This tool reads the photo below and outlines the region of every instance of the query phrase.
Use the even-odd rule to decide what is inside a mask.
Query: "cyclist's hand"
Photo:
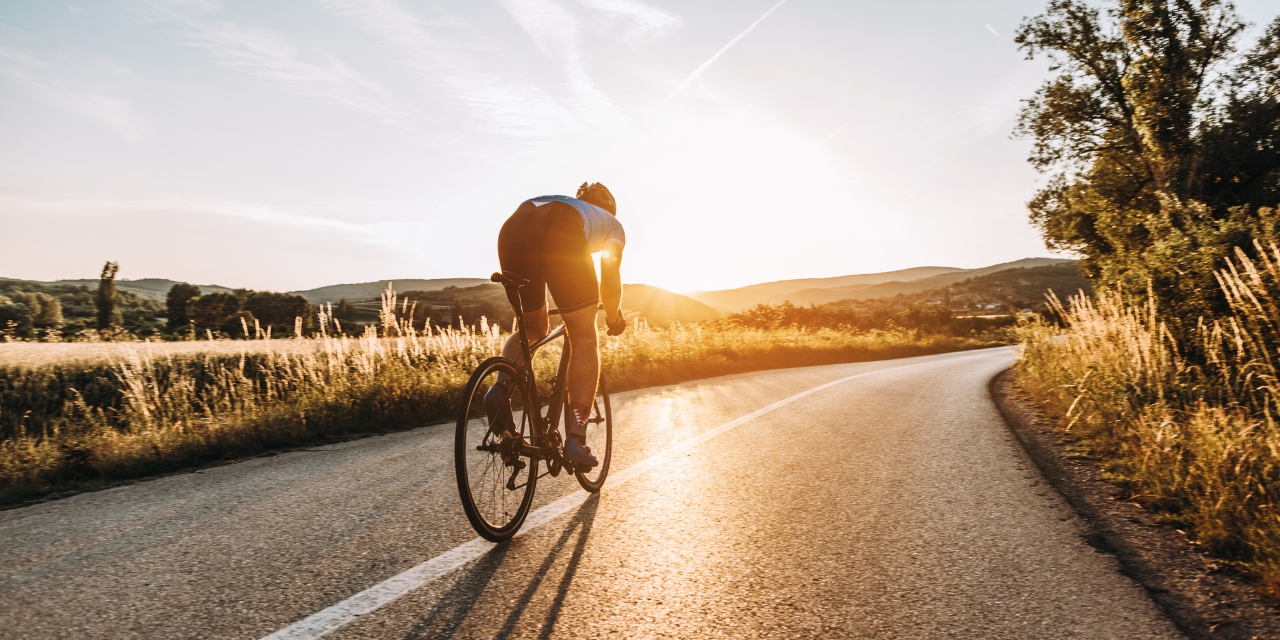
[[[607,334],[610,336],[617,336],[622,334],[626,328],[626,321],[620,310],[616,322],[609,322],[606,317],[606,324],[608,328]]]

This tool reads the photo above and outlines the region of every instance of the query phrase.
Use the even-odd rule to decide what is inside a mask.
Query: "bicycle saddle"
[[[511,272],[494,272],[490,278],[492,282],[521,287],[528,285],[529,281]]]

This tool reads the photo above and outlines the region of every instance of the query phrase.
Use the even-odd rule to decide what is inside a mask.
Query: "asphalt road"
[[[1009,348],[930,357],[744,374],[615,395],[615,473],[624,480],[501,546],[478,546],[457,499],[451,456],[452,427],[444,425],[252,460],[0,513],[0,638],[261,638],[464,545],[469,562],[336,629],[328,638],[535,637],[1171,638],[1179,635],[1111,558],[1082,543],[1080,525],[1063,502],[1039,477],[1004,425],[987,392],[987,382],[1015,359]],[[624,470],[736,419],[815,387],[861,374],[726,429],[638,475]],[[537,508],[576,492],[565,477],[540,481]]]

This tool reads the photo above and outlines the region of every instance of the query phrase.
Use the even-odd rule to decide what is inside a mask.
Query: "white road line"
[[[267,636],[263,640],[308,640],[320,638],[480,557],[497,545],[477,537],[389,579]],[[974,356],[963,357],[901,366],[854,375],[823,384],[786,398],[712,429],[652,456],[621,471],[610,474],[602,491],[614,489],[667,462],[682,453],[752,420],[798,400],[847,381],[872,375],[944,362],[949,362]],[[592,494],[578,490],[530,513],[517,536],[522,536],[583,504]]]

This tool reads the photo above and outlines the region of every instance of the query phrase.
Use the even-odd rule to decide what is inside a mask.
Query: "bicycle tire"
[[[575,472],[575,476],[582,488],[591,493],[599,492],[603,486],[607,477],[611,460],[612,436],[612,422],[611,407],[604,376],[602,375],[599,380],[597,395],[591,409],[591,420],[602,419],[599,423],[588,422],[587,444],[598,457],[599,465],[585,473]],[[566,425],[572,418],[572,412],[566,408]],[[599,451],[601,442],[603,442],[603,452]]]
[[[532,436],[533,423],[530,410],[536,411],[538,406],[536,395],[529,394],[524,375],[514,363],[504,358],[494,356],[481,363],[469,379],[459,406],[455,436],[455,471],[462,505],[472,526],[481,537],[492,542],[502,542],[509,539],[520,529],[531,507],[538,476],[538,459],[516,453],[515,449],[519,442],[529,443]],[[493,434],[483,400],[484,394],[496,381],[497,373],[505,373],[515,381],[509,400],[513,424],[501,434]],[[524,462],[524,469],[519,469],[513,461]]]

